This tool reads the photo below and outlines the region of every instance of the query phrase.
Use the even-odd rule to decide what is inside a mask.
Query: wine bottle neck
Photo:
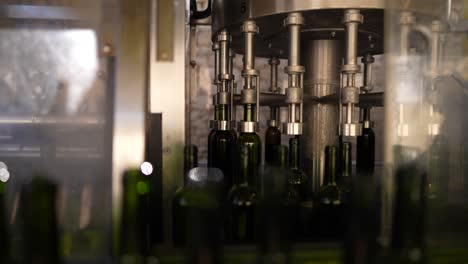
[[[351,143],[349,142],[342,142],[341,145],[341,176],[345,177],[349,177],[351,176],[352,168],[352,154]]]
[[[255,108],[252,104],[246,104],[244,107],[244,121],[249,122],[253,122],[255,118],[254,116]]]
[[[218,120],[223,121],[227,121],[228,119],[228,106],[224,105],[219,105],[219,107]]]
[[[363,108],[362,112],[363,118],[362,116],[363,121],[370,121],[371,116],[370,115],[370,108]]]
[[[239,184],[246,184],[250,185],[254,183],[251,181],[253,181],[258,168],[258,159],[255,147],[251,144],[240,145],[240,168],[239,173],[240,171]]]
[[[327,146],[325,150],[325,184],[336,184],[336,174],[337,154],[337,147],[335,146]]]
[[[289,140],[289,152],[290,168],[292,169],[296,169],[300,167],[300,145],[299,138],[295,137]]]
[[[282,145],[276,145],[274,149],[275,157],[275,161],[274,159],[275,166],[281,169],[283,169],[287,167],[288,151],[287,147]]]

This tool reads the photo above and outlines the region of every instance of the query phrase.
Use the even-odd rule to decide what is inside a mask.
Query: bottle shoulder
[[[208,137],[214,141],[223,140],[225,140],[234,141],[236,138],[236,136],[232,131],[228,130],[216,130],[212,136],[210,137]]]
[[[257,133],[241,133],[238,138],[238,142],[239,144],[248,143],[260,143],[260,138]]]

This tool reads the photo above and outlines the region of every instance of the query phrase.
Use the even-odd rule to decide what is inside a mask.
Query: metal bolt
[[[163,149],[163,154],[166,155],[170,155],[171,153],[171,148],[167,147]]]

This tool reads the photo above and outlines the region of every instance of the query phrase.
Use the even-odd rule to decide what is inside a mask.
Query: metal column
[[[337,104],[324,104],[306,103],[304,111],[304,149],[307,168],[307,174],[311,180],[310,184],[313,192],[317,192],[323,182],[325,157],[324,150],[327,145],[334,144],[338,144],[338,139],[337,126],[339,118]],[[320,97],[337,93],[340,82],[341,50],[339,40],[309,40],[302,43],[304,58],[308,58],[304,61],[306,71],[304,77],[304,91],[305,95]]]

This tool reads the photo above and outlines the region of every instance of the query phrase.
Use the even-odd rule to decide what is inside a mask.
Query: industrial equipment
[[[7,1],[0,3],[0,263],[427,263],[468,263],[468,142],[466,138],[468,99],[468,1],[461,0],[99,0]]]

